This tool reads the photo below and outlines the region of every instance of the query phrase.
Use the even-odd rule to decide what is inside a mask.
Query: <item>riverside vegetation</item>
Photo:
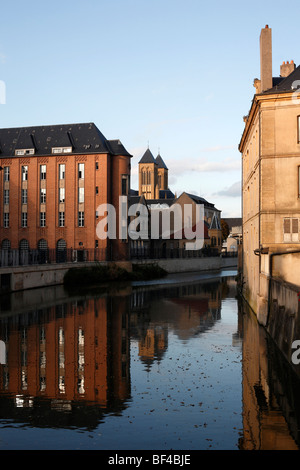
[[[144,265],[134,264],[131,272],[114,264],[102,265],[100,263],[89,267],[75,268],[70,268],[64,276],[64,285],[67,287],[75,287],[88,286],[109,281],[139,281],[157,279],[164,277],[169,273],[156,264],[142,264]]]

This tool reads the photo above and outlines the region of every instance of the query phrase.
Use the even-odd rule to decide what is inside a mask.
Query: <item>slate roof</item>
[[[202,204],[206,206],[206,207],[210,207],[215,208],[214,204],[209,202],[203,198],[199,196],[193,195],[188,193],[184,193],[188,196],[195,202],[198,204]]]
[[[158,168],[163,168],[167,170],[168,170],[168,169],[160,154],[158,154],[158,156],[156,158],[156,163],[158,164]]]
[[[139,162],[140,163],[152,163],[157,164],[157,163],[153,155],[149,149],[148,148]]]
[[[158,199],[146,199],[147,206],[148,205],[154,206],[157,205],[167,205],[171,206],[175,201],[174,199],[170,198],[164,199],[166,198],[160,198]]]
[[[243,222],[243,219],[241,218],[222,218],[222,220],[223,220],[227,223],[230,230],[233,228],[231,227],[242,226]]]
[[[159,198],[162,199],[174,199],[175,197],[175,196],[171,190],[169,189],[165,190],[159,190]]]
[[[14,128],[6,128],[0,129],[0,157],[14,157],[16,149],[34,149],[34,155],[51,155],[53,147],[59,148],[62,147],[72,147],[72,154],[84,154],[107,153],[114,155],[122,155],[131,156],[127,151],[119,140],[107,140],[94,123],[83,123],[81,124],[71,124],[57,125],[37,126]]]
[[[295,92],[298,87],[296,82],[293,88],[293,83],[298,80],[300,80],[300,66],[299,66],[295,68],[295,69],[291,74],[284,78],[282,77],[274,77],[273,80],[273,88],[267,90],[262,93],[263,94],[283,93],[290,92]]]

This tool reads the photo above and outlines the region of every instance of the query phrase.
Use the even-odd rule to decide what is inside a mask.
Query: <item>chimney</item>
[[[295,70],[296,66],[293,60],[291,62],[287,61],[288,62],[283,62],[283,63],[280,67],[280,76],[282,77],[286,77],[288,76]]]
[[[261,82],[261,93],[273,87],[272,68],[272,29],[267,26],[261,30],[260,41],[260,60],[261,78],[260,76]]]

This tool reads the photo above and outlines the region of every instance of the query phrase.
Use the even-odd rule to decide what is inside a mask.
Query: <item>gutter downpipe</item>
[[[274,256],[279,256],[291,254],[300,253],[300,250],[294,250],[290,251],[280,252],[271,253],[269,256],[269,277],[268,296],[268,311],[267,315],[266,328],[268,325],[270,313],[270,309],[271,291],[271,283],[272,279],[273,259]]]

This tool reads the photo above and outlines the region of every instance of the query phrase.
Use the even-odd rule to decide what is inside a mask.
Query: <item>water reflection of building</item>
[[[243,438],[240,442],[240,448],[246,450],[299,450],[299,435],[300,410],[298,405],[300,389],[300,383],[280,352],[276,353],[274,344],[269,339],[265,330],[259,326],[252,312],[251,313],[245,304],[240,306],[243,313],[243,359],[242,363],[243,379]]]
[[[139,345],[139,356],[148,369],[154,361],[160,361],[168,347],[168,336],[170,331],[177,335],[179,339],[185,341],[207,330],[221,317],[221,303],[224,292],[224,283],[219,280],[213,281],[195,283],[180,285],[168,286],[158,289],[141,288],[135,289],[131,296],[131,336],[137,340]]]
[[[73,301],[13,316],[0,317],[0,337],[6,346],[6,364],[0,365],[0,397],[14,397],[16,406],[27,403],[33,398],[48,400],[52,409],[72,407],[74,403],[82,403],[100,406],[105,409],[122,407],[130,393],[129,356],[128,306],[126,297],[118,298],[117,303],[114,298],[98,297]]]

